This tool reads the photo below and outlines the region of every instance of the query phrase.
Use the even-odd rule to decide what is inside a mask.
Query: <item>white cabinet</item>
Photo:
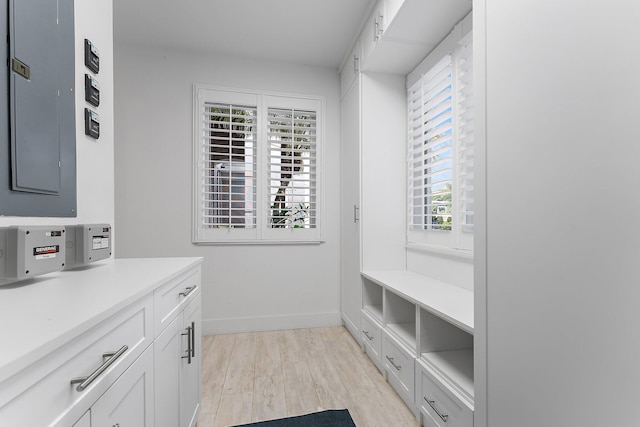
[[[388,330],[383,330],[382,347],[383,361],[388,382],[393,386],[396,391],[405,402],[409,408],[414,409],[414,378],[415,350],[406,347],[392,336]]]
[[[363,310],[361,319],[362,323],[362,339],[363,347],[365,352],[378,368],[382,372],[384,369],[382,363],[382,328],[380,323]]]
[[[454,392],[448,387],[443,385],[446,380],[434,369],[422,359],[417,359],[416,364],[416,384],[418,388],[416,400],[421,412],[424,425],[432,427],[473,427],[473,405],[463,396]],[[449,372],[458,377],[460,372],[464,372],[462,382],[473,382],[473,373],[467,369],[473,364],[473,355],[471,351],[463,350],[451,359],[464,362],[459,366],[455,367]]]
[[[185,358],[183,353],[180,376],[180,401],[181,421],[180,426],[185,427],[195,427],[199,413],[201,389],[201,326],[201,299],[199,294],[187,307],[184,312],[183,330],[191,335],[191,343],[186,345],[186,350],[191,352],[191,358]]]
[[[175,318],[167,327],[156,339],[154,343],[154,353],[156,378],[155,387],[155,416],[158,426],[180,426],[180,412],[179,408],[180,394],[179,381],[180,383],[180,365],[178,361],[182,356],[182,323],[181,319]]]
[[[473,423],[474,393],[473,366],[473,292],[406,270],[363,271],[362,342],[366,352],[378,367],[381,362],[386,378],[403,400],[426,425],[443,427],[450,426],[471,427]],[[381,336],[381,347],[377,347],[379,338]]]
[[[121,426],[154,427],[154,407],[153,392],[154,388],[153,361],[153,346],[150,346],[107,391],[91,408],[91,427],[110,426]]]
[[[361,268],[360,209],[360,80],[359,73],[355,73],[354,80],[350,84],[342,100],[341,111],[341,139],[342,143],[341,152],[341,180],[342,184],[341,199],[341,310],[344,323],[354,336],[359,336],[362,286],[360,275]],[[353,75],[353,71],[348,65],[342,72]]]
[[[350,89],[359,76],[362,54],[360,41],[356,40],[354,46],[345,59],[343,66],[340,71],[340,80],[341,94],[343,101]],[[350,123],[355,123],[355,116],[351,117],[348,113],[347,118],[350,119]],[[342,139],[343,143],[344,139]]]
[[[380,0],[372,12],[361,34],[360,38],[363,48],[362,70],[370,72],[395,73],[406,75],[450,32],[453,27],[471,11],[472,0]]]
[[[20,426],[25,413],[29,415],[24,425],[43,425],[51,423],[61,426],[66,426],[77,420],[97,398],[105,392],[110,386],[151,343],[153,339],[152,319],[153,299],[149,295],[107,319],[86,333],[77,337],[54,351],[29,367],[19,375],[11,377],[0,385],[2,400],[0,404],[0,425],[4,425],[3,421],[9,420],[8,425]],[[34,402],[39,402],[37,411],[32,410]]]
[[[171,372],[154,369],[155,350],[171,343],[162,340],[170,335],[161,332],[171,330],[171,325],[179,325],[177,348],[178,358],[189,350],[191,362],[188,369],[181,371],[182,360],[175,361],[176,380],[169,391],[177,393],[163,402],[163,407],[186,407],[178,416],[186,419],[184,426],[194,426],[199,407],[200,366],[198,350],[200,341],[200,258],[121,259],[98,263],[88,270],[73,270],[57,273],[36,283],[5,290],[0,301],[0,324],[13,325],[2,332],[3,339],[14,344],[0,353],[0,426],[24,427],[39,426],[77,427],[126,425],[140,427],[157,425],[155,391],[161,389],[154,385],[171,383]],[[175,288],[178,295],[173,306],[164,303],[168,297],[167,288]],[[173,427],[181,426],[177,418],[167,424]],[[184,323],[188,336],[182,336]],[[159,351],[159,360],[166,354]]]
[[[155,417],[157,426],[176,427],[191,427],[195,425],[199,408],[200,396],[200,329],[201,297],[198,289],[194,289],[191,293],[175,300],[175,305],[183,307],[183,311],[175,312],[174,307],[166,307],[166,313],[176,313],[171,323],[156,337],[154,354],[156,379],[155,388]],[[156,291],[156,299],[161,298],[166,301],[167,292],[162,288]],[[177,295],[181,292],[186,293],[180,286],[169,286]],[[186,298],[189,302],[185,308],[182,303]]]

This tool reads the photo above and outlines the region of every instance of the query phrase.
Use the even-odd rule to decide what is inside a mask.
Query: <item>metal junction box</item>
[[[66,226],[66,255],[65,270],[76,268],[100,260],[109,258],[111,255],[111,226],[108,224],[82,224],[84,225]]]
[[[0,228],[0,285],[3,285],[23,280],[47,273],[58,271],[63,269],[65,265],[65,226],[12,226]]]

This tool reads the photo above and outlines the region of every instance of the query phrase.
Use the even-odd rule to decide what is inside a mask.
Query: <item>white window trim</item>
[[[410,230],[407,222],[407,238],[406,247],[412,249],[464,258],[473,258],[473,233],[465,232],[459,226],[450,231],[432,230]],[[437,64],[444,56],[449,55],[457,56],[458,44],[467,37],[472,30],[472,15],[470,14],[453,28],[452,32],[408,75],[406,85],[408,89],[420,80],[424,74]],[[457,188],[458,176],[458,143],[454,140],[453,149],[453,177],[454,189],[452,195],[452,205],[457,210],[459,206],[458,199],[459,193]],[[409,201],[409,191],[407,191],[407,216],[411,215]],[[407,174],[411,172],[407,161]],[[455,74],[458,70],[454,70],[454,80],[458,79]],[[454,69],[455,69],[457,59],[454,59]],[[459,214],[454,211],[454,215]]]
[[[192,145],[193,159],[192,208],[192,243],[200,245],[235,244],[315,244],[324,242],[324,185],[323,178],[325,121],[325,98],[321,96],[229,88],[202,84],[193,84],[193,141]],[[253,101],[258,108],[257,124],[258,130],[258,143],[256,159],[257,181],[256,216],[257,227],[253,229],[206,229],[202,227],[201,180],[203,175],[201,158],[202,154],[202,121],[199,113],[205,101],[237,103]],[[317,214],[315,229],[297,229],[293,228],[271,229],[267,224],[269,197],[267,190],[268,179],[266,168],[268,144],[267,139],[266,113],[268,107],[300,108],[315,109],[317,114],[316,141],[317,139],[316,155],[317,171],[316,194]],[[295,105],[291,105],[292,99]]]

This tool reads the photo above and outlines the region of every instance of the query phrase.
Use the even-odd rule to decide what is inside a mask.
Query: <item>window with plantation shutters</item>
[[[316,139],[317,113],[313,111],[277,108],[268,108],[268,139],[269,149],[268,167],[270,176],[268,189],[269,197],[269,227],[274,228],[315,228],[317,211],[316,206]]]
[[[202,177],[203,193],[202,208],[203,226],[211,228],[256,228],[256,155],[255,150],[257,125],[256,121],[257,107],[240,105],[216,103],[204,103],[203,122],[203,158]]]
[[[453,168],[453,135],[452,56],[446,55],[417,82],[409,91],[409,167],[411,174],[409,181],[411,214],[409,220],[409,229],[414,230],[451,230],[453,209],[452,204]]]
[[[473,242],[473,60],[471,34],[460,35],[459,26],[408,76],[408,147],[407,151],[408,179],[408,195],[407,200],[408,222],[407,239],[409,244],[422,244],[450,249],[471,251]]]
[[[194,143],[194,243],[317,242],[322,241],[321,218],[321,162],[323,99],[319,98],[230,90],[194,85],[195,136]]]

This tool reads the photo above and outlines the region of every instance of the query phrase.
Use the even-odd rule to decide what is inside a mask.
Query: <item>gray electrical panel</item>
[[[66,227],[66,253],[65,270],[76,268],[96,261],[111,257],[111,228],[109,224],[92,224],[90,225],[78,225]]]
[[[62,270],[65,265],[65,226],[13,226],[0,228],[0,286],[27,279],[47,273]]]
[[[76,217],[76,160],[74,3],[74,0],[0,0],[0,27],[7,36],[8,44],[1,44],[0,52],[6,59],[6,67],[0,67],[0,187],[0,215],[11,216],[41,216]]]

